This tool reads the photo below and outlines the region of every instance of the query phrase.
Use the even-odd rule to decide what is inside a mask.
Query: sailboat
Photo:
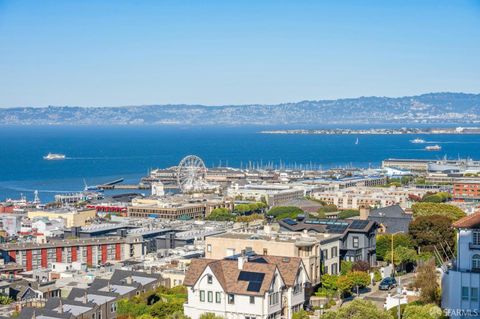
[[[359,143],[359,139],[357,138],[355,142],[355,145],[358,145]]]

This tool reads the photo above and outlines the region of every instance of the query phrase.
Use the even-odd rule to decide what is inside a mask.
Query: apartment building
[[[29,211],[27,214],[29,219],[40,218],[57,219],[61,218],[65,220],[65,224],[67,228],[74,227],[78,227],[85,226],[88,221],[96,217],[96,213],[95,209],[73,210],[68,210],[61,209],[57,210],[43,210]]]
[[[171,196],[173,197],[161,198],[156,197],[142,198],[137,198],[132,200],[132,205],[128,207],[127,214],[129,217],[156,218],[169,220],[186,219],[202,219],[209,214],[214,208],[226,208],[230,210],[233,209],[233,202],[232,202],[221,197],[198,197],[198,198],[182,196]]]
[[[303,198],[305,195],[305,187],[292,187],[291,185],[279,184],[252,184],[240,185],[236,183],[227,189],[227,196],[234,198],[241,198],[246,200],[263,201],[263,200],[270,206],[278,206],[294,200]]]
[[[478,309],[480,309],[480,211],[471,215],[465,217],[452,224],[457,230],[457,254],[452,267],[446,270],[442,276],[442,306],[448,315],[453,319],[469,317],[470,318],[479,318],[480,316]],[[475,314],[472,310],[478,310]]]
[[[83,262],[90,266],[96,266],[111,261],[119,261],[143,256],[144,252],[143,242],[140,237],[130,237],[126,238],[116,237],[105,237],[92,240],[78,239],[58,240],[54,240],[44,243],[7,243],[0,246],[0,255],[5,263],[13,262],[23,267],[28,271],[40,268],[47,268],[51,264],[55,262],[62,262],[69,263],[77,261]]]
[[[305,302],[305,288],[310,282],[302,260],[296,257],[262,256],[248,257],[239,255],[238,258],[217,260],[207,259],[193,259],[186,274],[184,284],[188,289],[188,301],[184,306],[184,314],[193,319],[198,319],[203,313],[211,313],[228,319],[247,318],[267,319],[284,318],[291,318],[293,313],[302,309]]]
[[[383,207],[395,205],[399,205],[404,208],[407,208],[411,205],[409,195],[423,196],[428,190],[424,189],[397,187],[382,188],[374,187],[356,187],[352,188],[341,189],[334,191],[318,191],[312,193],[312,197],[328,204],[335,205],[341,210],[352,209],[358,209],[362,207]]]
[[[454,183],[453,188],[453,200],[457,201],[466,202],[476,202],[480,201],[480,180],[474,182],[458,182]]]
[[[340,248],[340,237],[328,234],[317,234],[313,235],[294,233],[278,233],[267,230],[266,234],[232,232],[206,237],[205,257],[212,259],[221,259],[239,254],[244,250],[247,254],[252,253],[259,255],[269,255],[301,258],[310,279],[311,284],[314,286],[319,285],[322,272],[326,269],[328,274],[336,274],[340,266],[339,252]],[[322,251],[326,258],[324,261],[322,258]],[[269,229],[270,225],[265,228]]]
[[[9,213],[7,214],[0,214],[0,229],[4,231],[5,231],[7,236],[14,236],[18,234],[20,232],[21,228],[22,221],[23,215],[17,214]]]
[[[376,236],[378,225],[375,221],[361,220],[334,220],[330,219],[312,220],[293,220],[288,218],[279,221],[281,229],[288,231],[313,233],[337,235],[340,239],[340,246],[339,253],[340,259],[354,262],[360,260],[369,262],[371,266],[376,266]]]

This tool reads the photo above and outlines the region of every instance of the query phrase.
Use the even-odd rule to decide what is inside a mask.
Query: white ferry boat
[[[410,141],[410,142],[414,144],[422,144],[426,142],[424,139],[417,138]]]
[[[45,156],[43,156],[43,159],[46,160],[63,160],[67,157],[63,154],[53,153],[49,153]]]
[[[437,151],[441,150],[441,146],[437,145],[433,145],[431,146],[427,146],[426,145],[425,150],[430,151]]]

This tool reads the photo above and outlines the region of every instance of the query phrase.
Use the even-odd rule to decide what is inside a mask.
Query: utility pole
[[[401,282],[401,278],[399,278],[398,287],[397,285],[398,308],[397,315],[397,319],[401,319],[401,301],[402,293]]]

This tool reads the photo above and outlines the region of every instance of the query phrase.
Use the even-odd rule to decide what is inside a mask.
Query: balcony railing
[[[480,243],[471,243],[473,242],[469,243],[469,249],[480,250]]]

